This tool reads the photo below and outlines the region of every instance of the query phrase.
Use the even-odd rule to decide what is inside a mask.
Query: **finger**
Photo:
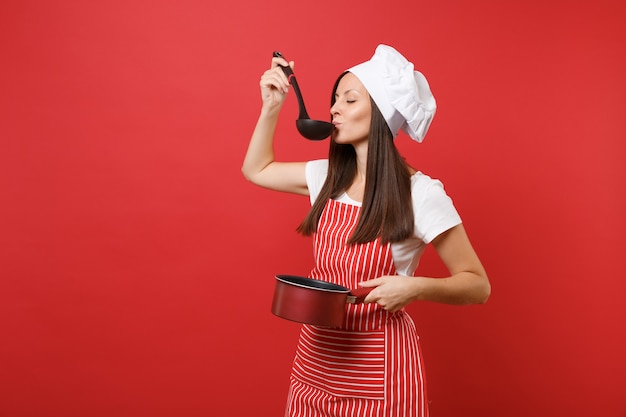
[[[272,75],[276,77],[280,82],[280,89],[285,93],[287,93],[290,84],[289,79],[282,69],[278,67],[272,69]]]
[[[281,90],[283,90],[285,86],[284,80],[278,75],[274,73],[265,73],[261,78],[260,83],[261,87],[270,88],[275,88]]]
[[[272,67],[270,67],[274,70],[279,70],[280,73],[284,76],[285,80],[288,80],[287,74],[286,76],[284,72],[285,72],[284,67],[287,67],[293,69],[289,62],[287,62],[284,58],[278,57],[276,57],[272,59]]]
[[[289,67],[293,72],[295,67],[295,62],[293,61],[288,61],[281,57],[275,57],[273,58],[272,59],[272,63],[271,68],[282,67]]]
[[[364,287],[375,287],[380,285],[385,282],[383,278],[377,278],[369,280],[360,282],[359,285],[359,286]]]
[[[295,65],[294,61],[290,61],[288,62],[283,58],[278,57],[280,58],[273,58],[272,67],[273,68],[280,68],[281,71],[283,76],[284,76],[286,81],[289,82],[289,78],[293,75],[293,72]],[[291,72],[290,76],[284,73],[287,72],[287,73]],[[290,68],[291,71],[289,71],[285,68]]]
[[[273,57],[272,60],[272,67],[283,66],[290,66],[290,63],[282,57]]]
[[[366,296],[363,301],[363,303],[367,304],[372,303],[379,303],[380,305],[380,297],[377,292],[376,289],[371,290]]]
[[[261,83],[261,87],[268,88],[275,88],[283,93],[287,93],[289,88],[288,81],[284,75],[281,70],[268,70],[261,78],[260,85]]]

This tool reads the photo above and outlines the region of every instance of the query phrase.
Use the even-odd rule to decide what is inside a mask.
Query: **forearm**
[[[430,301],[440,303],[458,305],[481,304],[486,302],[490,294],[491,288],[488,280],[486,276],[472,272],[460,272],[452,276],[445,278],[435,278],[417,277],[412,286],[413,300],[420,301]]]

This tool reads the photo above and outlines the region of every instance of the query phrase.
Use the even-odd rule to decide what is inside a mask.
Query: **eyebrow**
[[[359,93],[360,92],[356,89],[349,89],[343,92],[344,95],[352,91]],[[335,92],[335,97],[339,96],[339,93],[337,92]]]

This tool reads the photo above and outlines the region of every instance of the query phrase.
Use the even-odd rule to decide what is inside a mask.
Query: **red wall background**
[[[0,16],[0,416],[277,416],[282,414],[298,325],[273,317],[269,311],[275,273],[306,274],[312,263],[311,242],[293,231],[308,209],[307,199],[268,192],[246,183],[240,173],[241,162],[260,107],[258,81],[276,48],[292,59],[312,118],[326,118],[331,86],[339,72],[370,57],[378,43],[390,43],[412,59],[429,79],[440,108],[427,139],[419,146],[400,136],[397,144],[416,168],[443,180],[454,199],[493,283],[492,299],[484,306],[454,307],[425,303],[409,307],[423,336],[433,416],[626,416],[626,310],[624,306],[625,183],[626,12],[622,0],[548,1],[398,1],[391,7],[377,1],[341,2],[321,0],[314,3],[170,1],[21,1],[3,1]],[[289,96],[279,127],[278,158],[303,160],[325,156],[328,143],[307,142],[295,132],[296,99]],[[429,251],[420,267],[420,274],[443,275],[442,265]]]

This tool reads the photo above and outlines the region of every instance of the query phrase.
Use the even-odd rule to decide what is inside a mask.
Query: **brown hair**
[[[349,240],[348,244],[366,243],[380,237],[382,243],[397,242],[407,239],[413,234],[414,222],[411,194],[411,176],[408,166],[397,150],[393,142],[393,136],[384,118],[374,102],[370,97],[372,112],[368,148],[366,180],[363,201],[357,226]],[[311,209],[297,230],[307,236],[316,232],[318,223],[328,198],[336,198],[350,186],[356,174],[356,154],[352,145],[337,144],[332,136],[330,145],[328,174],[324,184]],[[331,107],[335,101],[335,93],[340,80],[347,73],[343,73],[334,84],[331,100]]]

